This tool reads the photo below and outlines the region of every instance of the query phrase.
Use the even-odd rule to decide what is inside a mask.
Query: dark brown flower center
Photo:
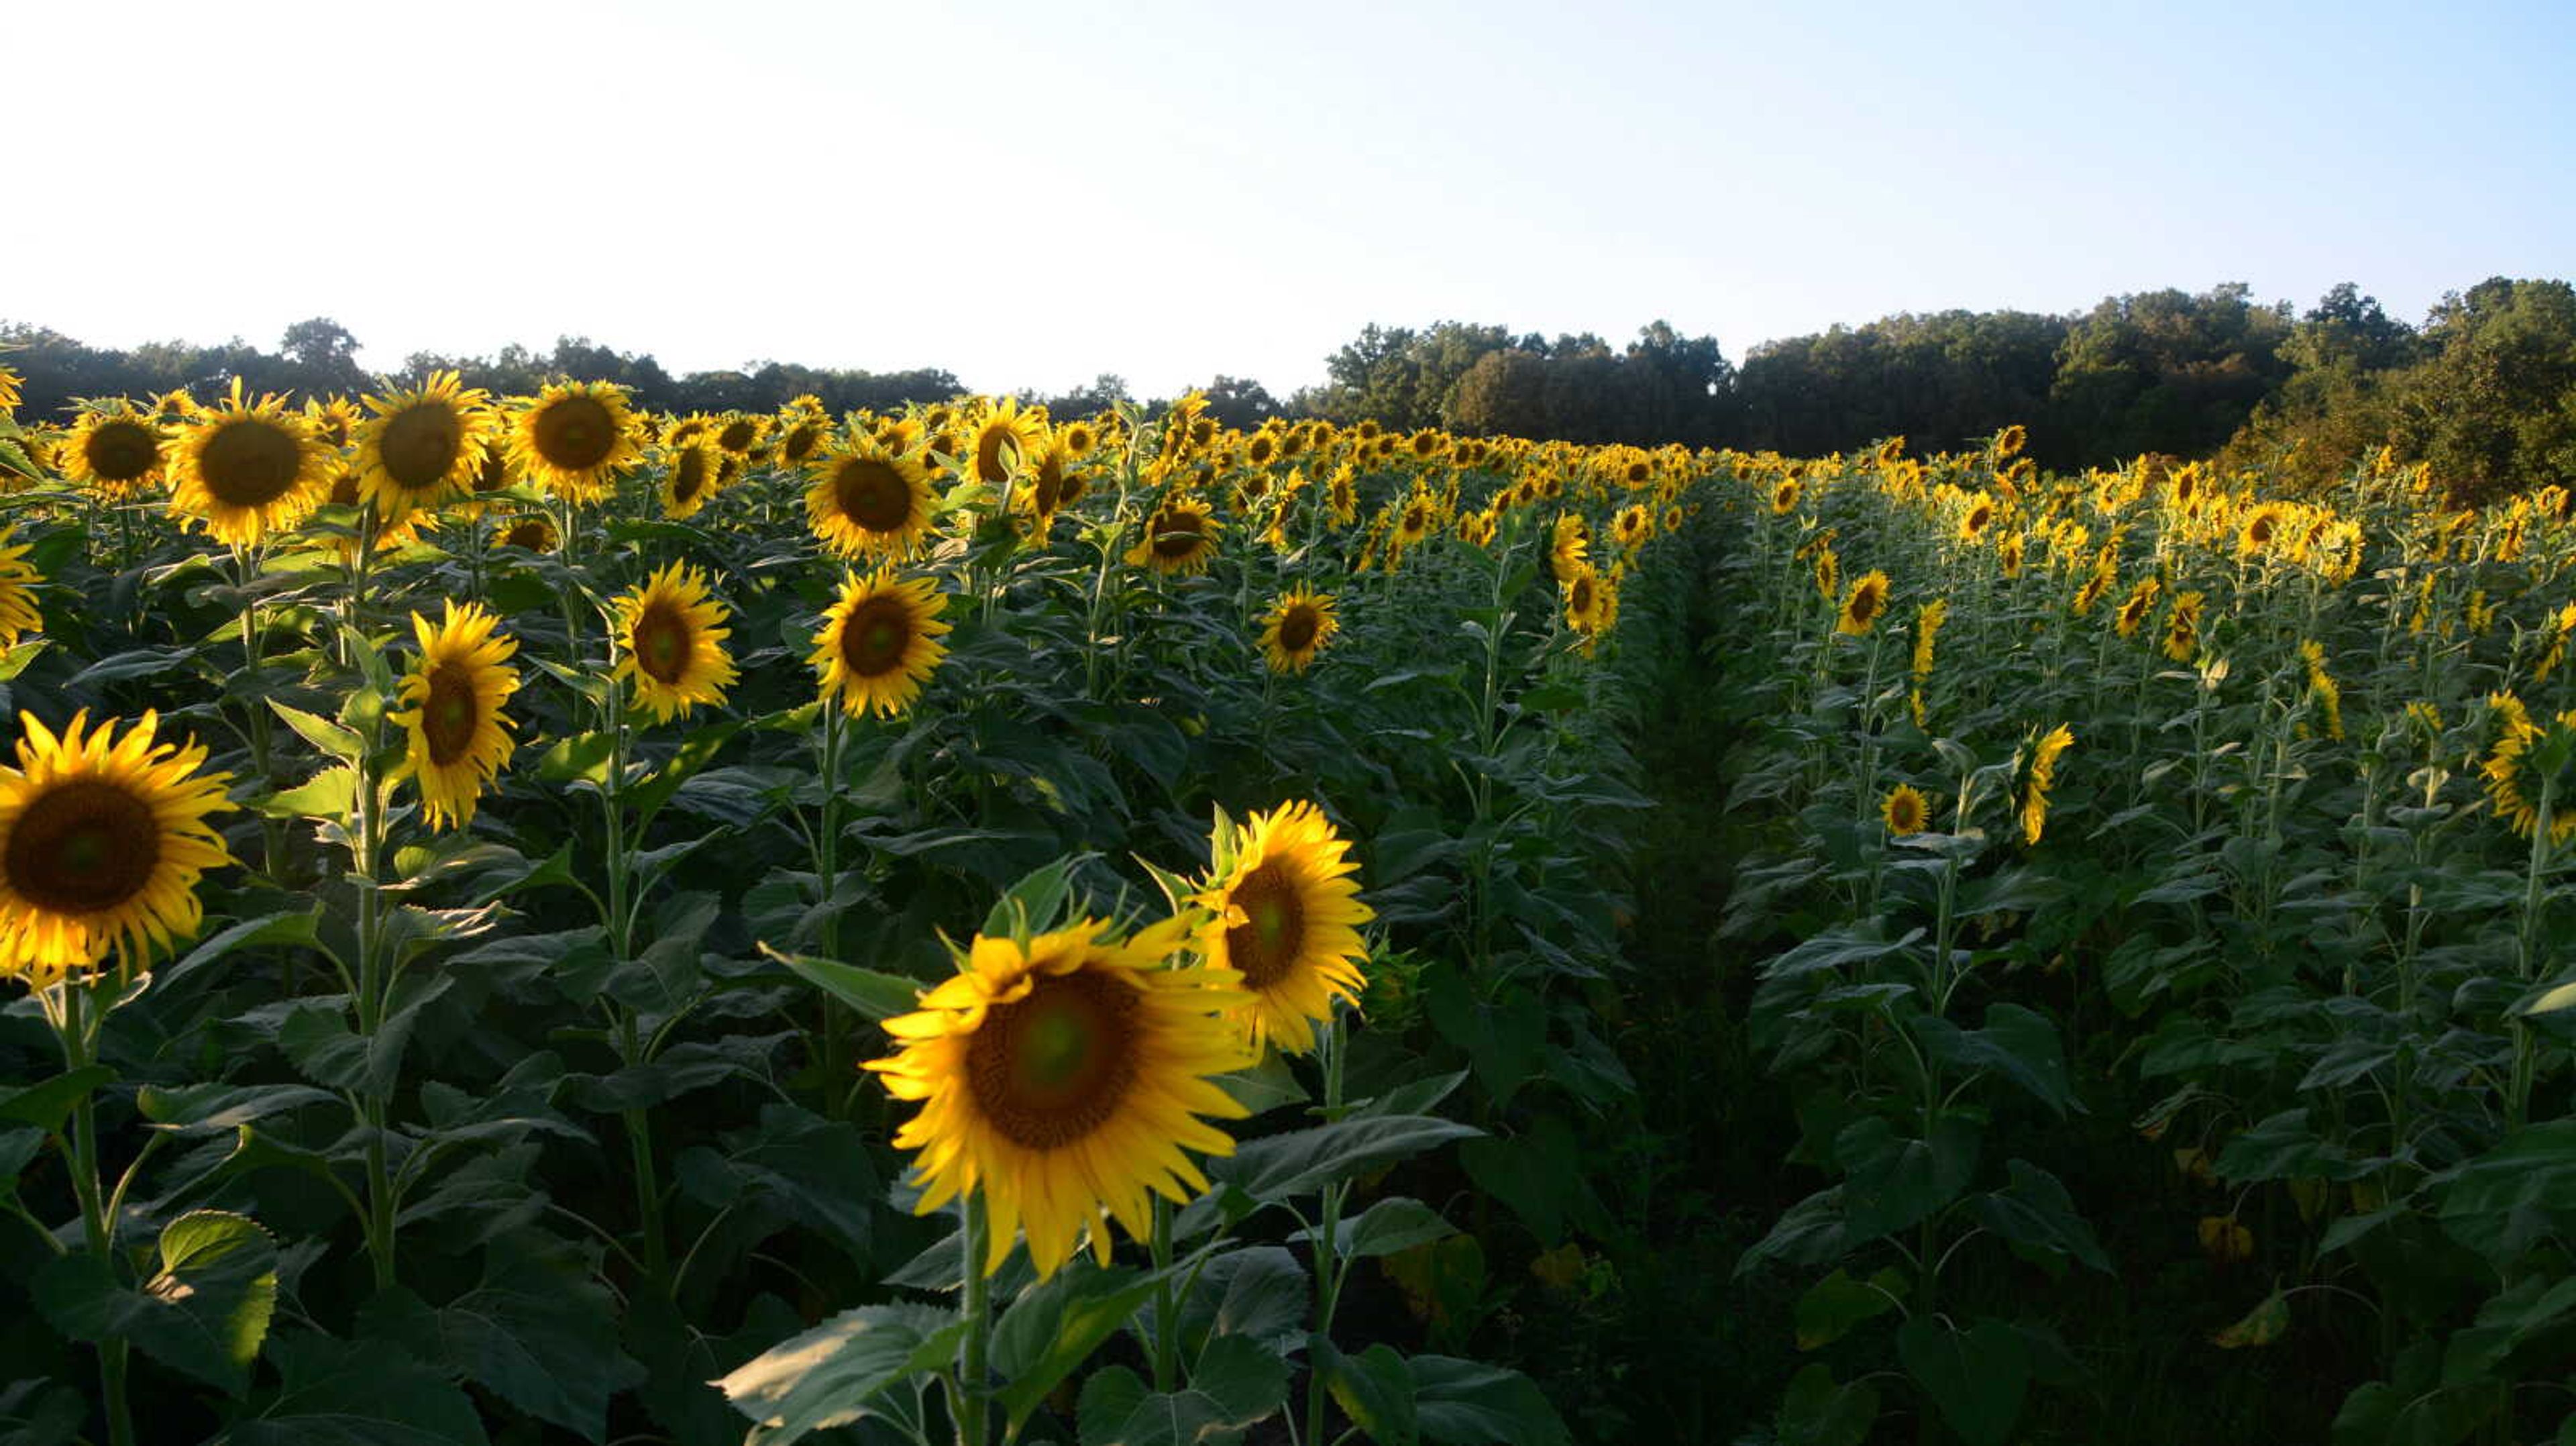
[[[128,484],[146,477],[159,463],[158,436],[151,428],[130,419],[105,422],[90,432],[84,442],[83,457],[88,468],[100,481],[110,484]]]
[[[261,418],[246,417],[220,423],[200,453],[198,468],[206,489],[218,501],[232,507],[255,508],[267,505],[290,491],[302,470],[303,452],[296,436],[281,425]]]
[[[160,860],[160,827],[151,804],[126,788],[104,780],[86,779],[58,784],[42,791],[29,803],[10,834],[5,859],[8,885],[20,895],[41,907],[63,913],[88,913],[117,907],[143,891]]]
[[[607,404],[592,396],[578,394],[561,397],[544,405],[536,416],[533,429],[534,452],[549,465],[562,471],[581,472],[601,466],[613,454],[617,438],[616,418]]]
[[[414,492],[439,487],[455,468],[463,443],[463,426],[453,409],[443,403],[425,402],[396,412],[387,420],[380,439],[384,470],[397,487]]]
[[[692,447],[683,450],[674,466],[671,484],[672,496],[677,503],[685,504],[693,500],[705,489],[710,475],[706,455],[702,450]]]
[[[1300,603],[1292,606],[1282,618],[1278,631],[1278,640],[1282,649],[1291,653],[1304,652],[1314,644],[1320,629],[1320,613],[1313,604]]]
[[[1246,915],[1243,923],[1228,927],[1226,941],[1229,959],[1248,989],[1265,990],[1284,978],[1300,953],[1305,935],[1304,907],[1294,880],[1276,860],[1263,863],[1242,878],[1229,893],[1229,903]]]
[[[481,704],[468,666],[452,661],[439,663],[429,674],[429,694],[421,709],[421,728],[431,761],[440,767],[452,765],[464,756],[476,733]]]
[[[881,459],[859,458],[845,462],[834,476],[834,496],[843,515],[866,531],[881,533],[897,531],[909,520],[913,496],[908,482],[894,465]]]
[[[976,465],[978,480],[991,485],[998,485],[1008,480],[1011,466],[1017,461],[1019,450],[1017,437],[1006,425],[988,424],[982,429],[977,442]]]
[[[1153,549],[1158,556],[1175,559],[1186,558],[1194,554],[1204,542],[1203,519],[1195,510],[1175,509],[1160,516],[1153,525],[1155,529]]]
[[[911,608],[903,597],[883,593],[864,602],[850,612],[841,629],[839,644],[843,662],[850,672],[862,678],[875,678],[900,669],[914,635],[915,624]]]
[[[1136,989],[1102,972],[1077,972],[1065,975],[1037,974],[1031,992],[1019,1000],[991,1006],[967,1047],[966,1082],[980,1113],[997,1132],[1023,1148],[1046,1151],[1080,1142],[1113,1118],[1137,1078],[1140,1000]]]
[[[717,445],[726,451],[739,453],[747,450],[758,435],[756,423],[747,418],[736,418],[719,431]]]
[[[667,600],[658,599],[644,609],[634,625],[632,645],[637,664],[648,676],[666,685],[677,685],[684,676],[695,646],[695,633],[683,611]]]

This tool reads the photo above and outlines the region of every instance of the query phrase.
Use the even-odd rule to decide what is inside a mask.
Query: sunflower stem
[[[960,1346],[958,1399],[953,1402],[960,1446],[985,1446],[991,1436],[987,1356],[991,1332],[989,1284],[984,1268],[989,1221],[988,1208],[980,1187],[965,1192],[960,1201],[961,1277],[965,1334]]]
[[[2527,987],[2538,978],[2539,930],[2545,903],[2544,879],[2548,867],[2553,838],[2556,784],[2556,769],[2540,769],[2541,780],[2517,941],[2519,981]],[[2518,1130],[2527,1122],[2530,1098],[2535,1083],[2538,1040],[2527,1016],[2516,1016],[2513,1029],[2514,1055],[2507,1105],[2508,1129]]]
[[[1177,1380],[1177,1303],[1170,1275],[1173,1250],[1172,1206],[1159,1192],[1151,1197],[1151,1255],[1157,1276],[1153,1339],[1153,1369],[1156,1392],[1174,1392]]]
[[[1328,1340],[1343,1275],[1338,1269],[1336,1233],[1348,1186],[1344,1181],[1324,1187],[1316,1235],[1315,1268],[1316,1297],[1314,1335]],[[1325,1115],[1328,1123],[1341,1118],[1344,1094],[1345,1022],[1338,1003],[1331,1005],[1329,1017],[1316,1035],[1325,1089]],[[1304,1441],[1325,1441],[1326,1381],[1310,1354]]]
[[[838,890],[841,798],[845,725],[839,700],[828,698],[822,702],[822,793],[815,863],[819,901],[824,907],[820,944],[824,958],[841,962],[840,910],[832,904]],[[845,1007],[828,991],[820,991],[822,1083],[827,1116],[846,1119],[850,1103],[838,1085],[847,1073]]]
[[[102,1196],[94,1098],[85,1091],[73,1108],[71,1135],[63,1143],[90,1253],[106,1268],[113,1270],[115,1222]],[[77,1072],[93,1062],[98,1031],[106,1010],[91,1016],[82,1007],[92,984],[68,977],[57,986],[62,991],[59,1012],[50,1007],[45,1011],[57,1034],[67,1073]],[[126,1391],[128,1343],[120,1336],[99,1342],[102,1393],[111,1446],[131,1446],[135,1436]]]

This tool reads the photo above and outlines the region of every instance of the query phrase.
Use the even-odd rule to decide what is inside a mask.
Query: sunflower
[[[1179,920],[1154,926],[1123,942],[1108,937],[1104,921],[1086,920],[1031,939],[976,936],[957,975],[921,995],[919,1011],[886,1020],[899,1052],[867,1064],[894,1097],[923,1105],[893,1138],[897,1148],[921,1150],[914,1168],[923,1193],[914,1210],[923,1215],[980,1188],[990,1213],[986,1273],[998,1270],[1024,1227],[1030,1261],[1044,1279],[1069,1260],[1086,1230],[1096,1258],[1107,1261],[1111,1241],[1099,1214],[1105,1209],[1138,1241],[1151,1232],[1148,1190],[1184,1204],[1208,1185],[1182,1150],[1231,1155],[1234,1142],[1202,1117],[1241,1118],[1249,1113],[1211,1079],[1252,1063],[1239,1035],[1217,1012],[1246,1005],[1229,969],[1159,967],[1187,936]]]
[[[1437,520],[1439,509],[1436,499],[1418,483],[1398,516],[1393,535],[1397,549],[1409,549],[1426,539]]]
[[[1978,543],[1995,517],[1996,510],[1992,499],[1983,493],[1972,495],[1958,523],[1956,535],[1959,541],[1972,545]]]
[[[1024,457],[1036,450],[1046,437],[1045,422],[1033,412],[1022,409],[1016,399],[1005,398],[989,407],[972,425],[972,479],[998,489],[1007,485]]]
[[[2490,694],[2488,702],[2501,721],[2501,729],[2492,753],[2481,767],[2493,811],[2517,836],[2533,837],[2539,825],[2539,806],[2523,789],[2522,769],[2545,730],[2531,719],[2525,706],[2511,693]],[[2553,846],[2564,843],[2576,830],[2576,808],[2552,808],[2549,837]],[[2558,726],[2576,726],[2576,711],[2559,714]]]
[[[1259,641],[1271,671],[1304,673],[1338,629],[1335,599],[1301,584],[1277,600],[1265,616]]]
[[[1329,480],[1326,488],[1333,524],[1337,529],[1350,527],[1358,516],[1358,502],[1354,470],[1350,462],[1342,462]]]
[[[846,443],[817,458],[806,469],[813,482],[805,495],[810,528],[829,551],[847,557],[874,554],[900,556],[908,553],[931,525],[934,502],[929,473],[917,454],[900,454],[871,441]]]
[[[1826,546],[1813,553],[1811,565],[1814,584],[1821,599],[1829,604],[1834,602],[1839,591],[1840,572],[1838,555],[1832,547]]]
[[[550,518],[539,513],[522,515],[509,520],[498,540],[501,545],[516,547],[539,553],[555,552],[561,541],[559,530]]]
[[[715,493],[718,468],[716,449],[703,439],[678,446],[670,450],[661,489],[664,517],[673,520],[685,519],[697,513]]]
[[[2071,602],[2071,610],[2078,616],[2087,615],[2092,607],[2096,605],[2116,580],[2116,566],[2106,560],[2096,563],[2086,582],[2080,587]]]
[[[361,495],[386,519],[401,519],[416,510],[434,509],[473,488],[495,427],[482,390],[463,388],[458,372],[433,372],[424,386],[383,398],[367,397],[364,405],[375,414],[359,424],[355,436]]]
[[[638,423],[621,388],[609,383],[566,382],[546,385],[540,396],[520,410],[512,424],[508,446],[514,465],[527,477],[556,494],[576,502],[602,502],[612,495],[617,472],[639,459]]]
[[[33,544],[10,545],[15,528],[0,529],[0,648],[13,647],[26,633],[41,631],[42,620],[32,588],[43,579],[26,559]]]
[[[1091,421],[1076,420],[1059,429],[1057,437],[1065,451],[1072,457],[1077,459],[1085,457],[1099,445],[1100,431]]]
[[[2116,612],[2115,629],[2118,636],[2124,639],[2133,637],[2152,608],[2153,603],[2161,589],[2161,583],[2157,578],[2150,576],[2140,580]]]
[[[2204,605],[2204,594],[2195,590],[2181,593],[2176,598],[2168,618],[2163,647],[2167,656],[2177,662],[2191,663],[2198,650],[2199,625]]]
[[[1885,609],[1891,582],[1883,570],[1873,570],[1856,581],[1843,602],[1835,630],[1838,634],[1856,636],[1868,634]]]
[[[20,378],[16,372],[5,366],[0,366],[0,415],[14,411],[21,401]]]
[[[1029,533],[1042,544],[1047,538],[1057,513],[1084,489],[1076,468],[1077,456],[1060,437],[1049,441],[1029,469],[1029,485],[1015,494],[1011,506],[1029,514]]]
[[[494,632],[496,619],[478,603],[460,607],[450,599],[442,624],[434,625],[416,611],[412,616],[420,652],[399,690],[398,701],[409,707],[387,717],[409,733],[408,755],[398,775],[416,778],[420,788],[424,820],[433,831],[470,824],[478,795],[494,780],[513,750],[512,722],[499,711],[520,684],[516,670],[506,665],[518,642]]]
[[[2068,725],[2060,724],[2036,743],[2022,792],[2019,808],[2019,820],[2026,843],[2035,844],[2041,837],[2048,806],[2047,790],[2053,785],[2053,772],[2058,758],[2075,740]]]
[[[1928,804],[1923,794],[1910,784],[1899,784],[1885,795],[1881,808],[1881,816],[1891,835],[1900,837],[1922,832],[1928,821]]]
[[[363,414],[359,406],[344,397],[335,396],[323,401],[308,399],[303,406],[303,415],[313,435],[327,447],[335,451],[347,448],[351,444]]]
[[[1357,928],[1375,916],[1359,899],[1354,864],[1344,857],[1350,847],[1313,803],[1300,801],[1248,819],[1240,828],[1220,824],[1217,875],[1195,901],[1215,915],[1199,932],[1199,947],[1209,966],[1235,971],[1251,1001],[1230,1014],[1258,1049],[1265,1041],[1290,1054],[1312,1050],[1315,1025],[1330,1018],[1335,999],[1355,1003],[1364,982],[1356,963],[1366,952]]]
[[[1588,634],[1598,630],[1606,589],[1596,569],[1585,562],[1561,585],[1565,625],[1576,632]]]
[[[765,436],[769,419],[762,416],[738,413],[726,413],[713,428],[710,439],[716,448],[738,457],[747,457]]]
[[[1994,443],[1994,455],[1999,459],[2016,457],[2027,443],[2027,430],[2025,424],[2015,423],[2006,426],[1997,434]]]
[[[1549,557],[1550,566],[1554,579],[1562,585],[1569,581],[1586,561],[1589,545],[1588,533],[1582,518],[1574,513],[1560,514],[1553,524]]]
[[[1183,491],[1168,496],[1149,519],[1137,543],[1124,556],[1129,565],[1149,565],[1159,572],[1192,575],[1205,571],[1216,550],[1216,535],[1223,528],[1208,505]]]
[[[830,444],[834,436],[834,427],[827,417],[809,413],[799,413],[782,420],[777,436],[778,442],[777,453],[779,462],[789,467],[800,467]]]
[[[722,641],[729,636],[726,608],[710,597],[706,578],[693,566],[674,561],[654,573],[647,582],[613,599],[618,618],[618,661],[611,679],[632,681],[635,701],[665,723],[676,713],[686,717],[697,703],[723,704],[725,689],[734,683],[738,674]]]
[[[99,962],[112,951],[124,960],[195,933],[203,914],[193,889],[203,871],[232,861],[205,816],[231,807],[223,797],[230,774],[198,774],[207,754],[201,745],[156,742],[157,715],[148,711],[118,738],[112,720],[90,731],[85,710],[58,737],[32,714],[22,714],[17,767],[0,766],[0,973],[24,975],[39,986]]]
[[[317,441],[302,418],[288,412],[274,395],[246,406],[237,380],[224,406],[206,412],[182,434],[172,459],[172,513],[198,518],[218,540],[238,546],[254,544],[269,532],[291,528],[322,502],[329,484],[329,450]]]
[[[890,567],[863,576],[847,574],[840,597],[812,639],[815,649],[807,661],[819,671],[822,697],[828,702],[836,693],[844,710],[855,718],[870,710],[888,718],[909,709],[947,649],[935,639],[951,630],[937,615],[944,604],[933,578],[898,581]]]
[[[106,409],[85,412],[56,453],[60,471],[74,483],[93,488],[103,497],[111,500],[133,496],[159,481],[163,472],[165,435],[156,420],[120,400]]]

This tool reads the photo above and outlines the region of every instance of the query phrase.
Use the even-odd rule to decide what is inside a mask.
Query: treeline
[[[1823,455],[1903,434],[1920,451],[1969,448],[2011,422],[2029,425],[2034,456],[2056,470],[2115,464],[2145,452],[2262,466],[2299,483],[2322,484],[2386,445],[2403,461],[2423,460],[2464,500],[2576,477],[2576,290],[2565,281],[2492,279],[2445,297],[2418,328],[2346,282],[2306,310],[2253,300],[2244,284],[2109,297],[2088,312],[2058,315],[2008,311],[1907,314],[1758,345],[1735,367],[1712,337],[1686,336],[1658,320],[1621,347],[1590,333],[1549,337],[1448,320],[1423,328],[1369,326],[1327,360],[1327,381],[1280,401],[1255,380],[1219,375],[1202,389],[1219,420],[1247,429],[1271,417],[1304,415],[1588,442],[1680,443]],[[208,397],[238,378],[253,392],[356,393],[450,369],[493,392],[526,393],[553,376],[619,382],[647,406],[674,412],[771,409],[810,393],[836,412],[948,398],[964,386],[944,368],[875,373],[775,363],[673,376],[652,357],[565,337],[548,354],[513,345],[488,358],[414,354],[394,373],[372,377],[355,363],[356,340],[334,322],[320,318],[289,328],[275,353],[240,343],[96,349],[41,328],[0,324],[0,347],[24,378],[28,415],[55,416],[76,397],[154,394],[182,386]],[[1135,399],[1121,377],[1107,373],[1062,394],[1021,393],[1065,416]]]

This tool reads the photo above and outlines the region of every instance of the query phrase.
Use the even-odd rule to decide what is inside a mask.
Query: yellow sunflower
[[[1191,575],[1203,572],[1216,552],[1216,536],[1223,528],[1207,504],[1183,492],[1176,492],[1168,496],[1148,520],[1136,544],[1124,556],[1129,565],[1150,566],[1159,572]]]
[[[769,419],[764,416],[727,412],[712,428],[709,437],[715,448],[738,457],[748,457],[766,435]]]
[[[1013,495],[1012,508],[1028,514],[1030,535],[1042,544],[1047,539],[1056,515],[1084,489],[1077,468],[1078,457],[1060,437],[1049,441],[1028,469],[1028,485]]]
[[[972,479],[997,489],[1006,486],[1024,457],[1036,450],[1046,437],[1046,425],[1035,413],[1021,409],[1016,399],[1005,398],[993,404],[971,425]]]
[[[835,434],[834,426],[827,417],[813,413],[800,412],[783,418],[776,433],[778,461],[789,467],[801,467],[831,443]]]
[[[1569,582],[1586,560],[1589,543],[1586,527],[1581,517],[1571,513],[1559,515],[1553,526],[1549,558],[1553,578],[1562,585]]]
[[[162,478],[165,436],[157,421],[120,400],[107,408],[85,412],[71,430],[56,459],[63,474],[74,483],[95,489],[103,498],[120,499],[145,491]]]
[[[416,510],[432,510],[473,488],[495,427],[482,390],[462,387],[458,372],[433,372],[424,386],[387,397],[367,397],[364,404],[374,415],[359,423],[355,436],[360,492],[385,519],[402,519]]]
[[[1590,563],[1582,563],[1561,586],[1566,627],[1587,634],[1597,631],[1601,623],[1601,615],[1608,591],[1596,569]]]
[[[302,411],[314,436],[327,447],[335,451],[348,447],[354,438],[361,416],[360,408],[344,397],[335,396],[325,401],[307,400]]]
[[[900,556],[909,553],[932,524],[934,502],[929,473],[917,454],[900,454],[872,441],[844,443],[816,459],[805,469],[812,482],[806,494],[809,527],[828,550],[845,557],[873,554]]]
[[[42,577],[27,560],[32,544],[11,545],[14,528],[0,529],[0,649],[12,647],[27,633],[41,631],[42,617],[32,590]]]
[[[1890,586],[1888,575],[1882,570],[1873,570],[1856,581],[1843,603],[1836,626],[1837,634],[1853,636],[1866,635],[1886,608]]]
[[[2539,804],[2524,788],[2523,768],[2533,748],[2547,730],[2533,720],[2524,706],[2513,694],[2498,692],[2489,696],[2488,702],[2502,724],[2493,751],[2480,767],[2493,812],[2518,836],[2528,838],[2534,835],[2539,825]],[[2563,844],[2576,832],[2576,807],[2560,808],[2553,803],[2550,828],[2552,846]],[[2559,714],[2560,727],[2576,726],[2576,711]]]
[[[1356,1003],[1364,983],[1357,962],[1366,952],[1357,928],[1375,916],[1359,899],[1349,847],[1314,803],[1299,801],[1251,818],[1238,828],[1220,825],[1216,875],[1195,901],[1216,916],[1199,930],[1199,948],[1209,965],[1235,972],[1250,1001],[1230,1013],[1257,1049],[1265,1041],[1290,1054],[1313,1049],[1316,1024],[1330,1019],[1335,999]]]
[[[1910,784],[1899,784],[1883,797],[1881,816],[1892,836],[1904,836],[1922,832],[1928,821],[1928,803],[1923,794]]]
[[[1101,435],[1097,425],[1087,420],[1076,420],[1065,425],[1058,431],[1057,438],[1065,450],[1076,459],[1084,458],[1099,445]]]
[[[507,450],[522,475],[558,495],[577,502],[599,502],[613,496],[616,474],[639,459],[638,423],[621,388],[609,383],[566,382],[547,385],[539,396],[520,410],[511,424]]]
[[[1106,923],[1088,920],[1026,940],[976,936],[958,974],[920,996],[921,1010],[885,1021],[899,1052],[867,1064],[893,1097],[923,1106],[893,1137],[896,1147],[921,1151],[914,1165],[924,1215],[980,1188],[990,1212],[986,1273],[999,1269],[1024,1227],[1030,1260],[1043,1279],[1071,1258],[1086,1231],[1096,1258],[1106,1263],[1111,1245],[1103,1209],[1139,1241],[1151,1233],[1150,1191],[1184,1204],[1208,1186],[1184,1150],[1231,1155],[1234,1142],[1205,1118],[1243,1118],[1248,1112],[1212,1080],[1252,1062],[1239,1036],[1217,1013],[1243,1004],[1229,969],[1159,967],[1186,937],[1180,920],[1154,926],[1123,942],[1106,937]]]
[[[0,366],[0,414],[15,411],[21,400],[20,378],[16,372],[5,366]]]
[[[697,513],[716,492],[718,471],[717,450],[703,439],[676,446],[670,450],[660,491],[664,517],[673,520],[685,519]]]
[[[822,698],[828,702],[837,694],[841,707],[854,718],[872,710],[889,718],[908,709],[947,650],[936,639],[951,629],[937,618],[944,602],[932,577],[899,582],[890,567],[865,576],[847,575],[839,598],[812,639],[815,649],[807,661],[819,671]]]
[[[90,731],[83,711],[59,737],[31,714],[22,714],[17,767],[0,766],[0,972],[25,976],[38,987],[100,962],[111,952],[126,960],[194,934],[203,916],[194,889],[203,871],[232,861],[206,815],[231,809],[224,796],[230,774],[199,774],[207,753],[201,745],[156,742],[157,715],[148,711],[118,738],[112,720]]]
[[[2199,626],[2204,606],[2204,595],[2199,590],[2182,592],[2176,598],[2168,618],[2163,648],[2167,656],[2175,661],[2189,663],[2198,651]]]
[[[636,701],[664,723],[676,713],[686,717],[697,703],[720,705],[738,674],[723,644],[729,634],[724,607],[710,597],[707,581],[695,567],[674,561],[660,569],[644,584],[613,600],[620,620],[619,659],[612,678],[632,681]]]
[[[501,531],[498,541],[501,545],[516,547],[539,553],[551,553],[559,547],[561,540],[559,530],[551,519],[540,513],[523,515],[509,519]]]
[[[434,625],[416,611],[412,616],[420,652],[400,687],[398,699],[408,710],[387,716],[409,734],[408,755],[400,773],[419,782],[424,822],[434,831],[471,823],[478,795],[495,779],[514,748],[511,721],[499,711],[519,685],[518,673],[505,662],[517,649],[517,640],[495,633],[496,618],[477,603],[459,608],[451,598],[442,624]]]
[[[207,411],[183,432],[171,461],[171,512],[198,520],[220,541],[239,546],[255,544],[267,533],[292,528],[324,500],[330,482],[329,450],[317,441],[302,418],[287,411],[274,395],[246,405],[237,380],[225,405]]]
[[[2059,757],[2075,740],[2068,725],[2061,724],[2035,743],[2019,806],[2019,821],[2027,844],[2035,844],[2041,837],[2048,806],[2047,792],[2053,783],[2054,768]]]
[[[1259,641],[1271,671],[1304,673],[1338,629],[1334,596],[1317,593],[1302,583],[1276,601],[1265,617]]]

